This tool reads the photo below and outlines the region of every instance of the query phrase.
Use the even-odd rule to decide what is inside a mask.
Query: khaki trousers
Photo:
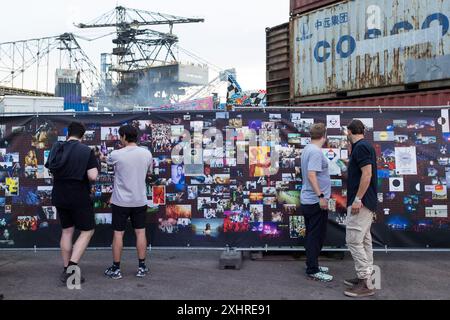
[[[358,215],[352,215],[351,210],[351,206],[348,209],[346,224],[346,240],[347,246],[350,251],[355,264],[356,273],[358,278],[368,280],[372,277],[374,259],[373,254],[371,228],[374,215],[375,214],[368,209],[363,207]]]

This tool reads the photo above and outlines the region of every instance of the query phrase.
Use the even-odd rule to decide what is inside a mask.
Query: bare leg
[[[71,258],[73,245],[73,237],[75,229],[73,226],[72,228],[68,228],[63,230],[60,243],[61,253],[63,259],[64,265],[64,267],[68,267]]]
[[[120,262],[123,248],[123,242],[124,232],[120,232],[116,231],[114,232],[113,249],[113,256],[114,262]]]
[[[137,241],[136,246],[139,260],[143,260],[146,259],[147,251],[147,247],[148,245],[146,237],[146,230],[144,229],[137,229],[135,230]]]
[[[73,262],[78,264],[80,260],[88,246],[91,239],[94,233],[94,230],[90,231],[83,231],[78,238],[74,246],[73,245],[73,250],[72,255],[70,260]]]

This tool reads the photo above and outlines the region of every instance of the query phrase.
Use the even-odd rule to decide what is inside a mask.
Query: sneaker
[[[60,280],[62,284],[66,284],[69,276],[65,271],[63,271],[60,276]]]
[[[63,285],[67,285],[67,282],[70,276],[72,276],[73,275],[66,272],[64,270],[60,276],[60,281],[61,281]],[[80,284],[84,284],[85,282],[85,278],[82,276],[81,275]]]
[[[147,267],[143,268],[140,267],[137,272],[136,277],[142,278],[147,276],[149,272],[149,269]]]
[[[319,266],[319,271],[323,273],[329,274],[330,270],[328,267]]]
[[[373,289],[369,289],[367,285],[367,280],[359,280],[357,284],[351,288],[345,291],[344,294],[349,297],[356,298],[360,298],[367,297],[375,295],[375,290]]]
[[[359,280],[361,279],[356,278],[352,279],[344,280],[344,284],[350,287],[356,286],[359,282]],[[375,273],[375,270],[372,271],[372,277]]]
[[[107,269],[104,274],[110,278],[114,280],[118,280],[123,278],[121,270],[113,267],[111,267]]]
[[[319,273],[313,274],[308,275],[308,277],[314,280],[324,282],[329,282],[333,281],[333,276],[330,275],[322,272],[317,272]]]
[[[352,279],[344,280],[344,284],[347,286],[351,287],[355,286],[359,283],[359,279],[357,278]]]
[[[329,274],[330,270],[328,267],[319,266],[319,272]],[[305,271],[307,268],[308,267],[305,267]]]

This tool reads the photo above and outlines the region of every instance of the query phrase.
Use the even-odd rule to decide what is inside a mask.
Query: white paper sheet
[[[396,171],[398,175],[417,175],[417,162],[416,147],[396,147],[395,151]]]

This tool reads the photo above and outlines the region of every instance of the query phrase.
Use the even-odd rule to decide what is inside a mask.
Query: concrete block
[[[243,260],[242,252],[234,251],[225,251],[227,252],[223,252],[220,258],[219,264],[219,268],[222,270],[229,269],[234,269],[239,270],[242,268],[242,264]]]

